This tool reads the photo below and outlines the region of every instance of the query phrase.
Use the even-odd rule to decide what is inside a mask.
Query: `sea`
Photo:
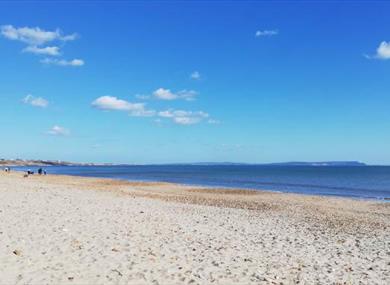
[[[120,165],[118,166],[52,166],[44,167],[48,174],[61,174],[78,176],[110,178],[132,181],[156,181],[177,183],[189,185],[204,186],[215,188],[234,188],[297,193],[315,195],[348,197],[360,199],[369,199],[390,200],[390,166],[307,166],[285,165]],[[23,170],[31,169],[36,172],[39,167],[18,167],[14,169]]]

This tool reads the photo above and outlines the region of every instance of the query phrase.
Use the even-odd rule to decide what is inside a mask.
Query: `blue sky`
[[[343,160],[358,160],[374,164],[390,164],[390,79],[390,2],[336,2],[206,2],[91,2],[17,2],[0,2],[0,72],[2,80],[0,86],[0,157],[54,159],[74,161],[133,163],[159,163],[209,161],[257,162]]]

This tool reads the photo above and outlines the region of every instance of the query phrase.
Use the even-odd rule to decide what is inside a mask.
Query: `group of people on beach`
[[[41,175],[45,175],[47,174],[46,170],[42,169],[44,168],[39,168],[37,171],[38,174]],[[29,175],[33,175],[34,173],[35,172],[30,169],[28,169],[25,173],[24,177],[28,177]],[[4,170],[4,172],[9,173],[11,172],[11,168],[9,167],[5,167]]]
[[[45,175],[47,174],[45,170],[41,168],[40,167],[37,171],[38,174],[41,175]],[[29,175],[33,175],[34,173],[34,171],[31,171],[29,168],[26,172],[26,175],[25,173],[24,177],[28,177]]]

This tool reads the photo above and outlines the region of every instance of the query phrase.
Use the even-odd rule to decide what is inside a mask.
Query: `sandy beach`
[[[15,172],[10,174],[0,173],[0,284],[352,284],[390,284],[390,203],[241,190],[206,189],[165,183],[135,183],[111,180],[52,175],[23,177],[21,173]]]

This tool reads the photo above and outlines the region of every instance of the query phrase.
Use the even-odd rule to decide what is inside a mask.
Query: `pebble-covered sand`
[[[263,192],[245,191],[210,190],[163,183],[134,183],[108,180],[62,176],[33,176],[23,178],[21,173],[0,173],[0,284],[390,284],[390,203]]]

